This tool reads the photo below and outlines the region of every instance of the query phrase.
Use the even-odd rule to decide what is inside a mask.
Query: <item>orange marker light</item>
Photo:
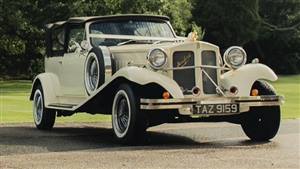
[[[257,89],[252,89],[251,92],[251,96],[258,96],[259,92]]]
[[[163,96],[162,94],[163,99],[169,99],[170,97],[170,93],[168,92],[163,92]]]

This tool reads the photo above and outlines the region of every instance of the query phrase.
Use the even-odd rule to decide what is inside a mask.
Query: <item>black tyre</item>
[[[105,80],[105,68],[103,55],[100,49],[98,48],[93,48],[88,55],[86,61],[85,65],[84,74],[85,87],[88,94],[89,95],[93,92],[103,84]]]
[[[145,135],[147,127],[147,121],[144,113],[140,110],[139,105],[139,101],[130,85],[126,84],[122,84],[118,89],[116,93],[113,101],[112,110],[112,124],[115,137],[118,142],[125,144],[134,144],[142,141]]]
[[[45,108],[43,91],[41,86],[39,84],[36,89],[34,94],[33,101],[33,114],[34,122],[37,128],[43,130],[49,130],[53,128],[55,121],[56,115],[56,111],[54,110],[49,109]]]
[[[273,138],[277,134],[280,124],[280,106],[266,106],[264,107],[251,107],[249,112],[246,112],[246,113],[242,115],[241,125],[245,133],[251,140],[256,141],[267,141]],[[274,89],[271,85],[264,81],[258,81],[256,82],[255,82],[252,88],[258,89],[261,96],[262,95],[276,95],[276,93]]]

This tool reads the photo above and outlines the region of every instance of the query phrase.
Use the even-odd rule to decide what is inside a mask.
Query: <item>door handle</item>
[[[64,63],[62,61],[58,61],[59,65],[60,64]]]

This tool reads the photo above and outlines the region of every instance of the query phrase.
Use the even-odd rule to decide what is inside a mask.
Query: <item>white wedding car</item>
[[[277,95],[271,85],[265,81],[276,81],[277,77],[271,69],[255,60],[251,63],[246,64],[247,55],[243,48],[235,46],[228,48],[222,59],[218,46],[205,42],[196,40],[196,34],[191,32],[188,38],[176,36],[168,17],[148,15],[117,15],[113,16],[73,17],[65,21],[48,24],[46,29],[47,35],[46,43],[47,49],[47,55],[45,59],[45,72],[38,75],[34,80],[30,97],[33,102],[33,109],[34,121],[37,128],[44,130],[53,128],[56,116],[69,116],[81,111],[92,114],[111,114],[113,130],[117,140],[123,143],[132,143],[144,137],[147,128],[164,123],[219,121],[225,121],[240,124],[246,134],[251,140],[258,141],[268,140],[276,136],[280,123],[280,106],[283,102],[283,98]]]

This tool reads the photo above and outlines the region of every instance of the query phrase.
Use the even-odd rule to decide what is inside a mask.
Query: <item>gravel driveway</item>
[[[270,142],[260,143],[254,143],[249,141],[242,131],[239,125],[235,125],[227,123],[201,123],[169,124],[163,125],[149,129],[147,141],[143,145],[135,146],[121,146],[114,142],[110,123],[94,123],[58,124],[51,132],[44,132],[36,130],[32,124],[0,125],[0,168],[43,168],[47,169],[62,168],[68,168],[72,169],[79,168],[119,168],[117,169],[127,168],[131,169],[136,168],[203,168],[207,169],[214,168],[220,169],[225,168],[252,168],[260,168],[264,169],[269,168],[300,168],[300,120],[287,120],[282,122],[278,136]]]

